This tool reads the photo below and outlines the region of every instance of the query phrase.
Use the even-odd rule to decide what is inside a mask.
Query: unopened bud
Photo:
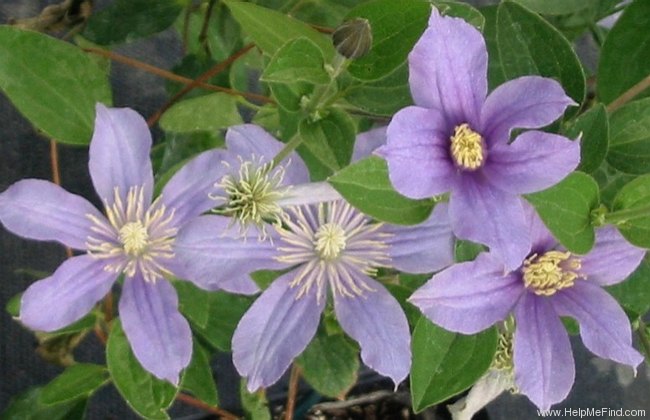
[[[333,34],[333,43],[338,52],[345,57],[349,59],[356,59],[361,57],[368,53],[372,46],[372,33],[370,24],[367,19],[359,18],[355,18],[345,22],[338,27]]]

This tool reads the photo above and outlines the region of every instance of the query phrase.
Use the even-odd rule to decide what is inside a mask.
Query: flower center
[[[113,204],[106,203],[105,207],[107,219],[99,218],[92,215],[86,215],[93,223],[91,229],[94,235],[87,238],[86,246],[89,254],[98,259],[106,259],[105,269],[117,273],[123,272],[127,276],[132,277],[138,272],[149,282],[154,282],[159,278],[172,274],[165,266],[165,261],[174,257],[172,246],[177,230],[172,223],[174,211],[168,211],[164,205],[160,204],[160,196],[148,207],[144,200],[144,188],[140,186],[130,188],[124,201],[117,187],[114,191]]]
[[[142,254],[148,244],[149,236],[147,231],[140,221],[134,221],[126,224],[119,229],[119,238],[123,245],[125,253],[131,256],[138,256]]]
[[[336,224],[332,223],[326,223],[318,228],[314,236],[315,241],[314,246],[316,251],[323,260],[330,261],[337,259],[346,246],[346,234],[343,228]]]
[[[536,295],[550,296],[554,294],[559,290],[565,289],[573,286],[576,278],[584,277],[576,272],[581,268],[581,263],[579,259],[574,257],[568,252],[550,251],[540,256],[534,254],[525,261],[522,269],[523,273],[523,279],[525,286],[533,291]]]
[[[280,255],[275,258],[279,261],[296,267],[297,273],[289,286],[299,288],[296,298],[300,298],[315,288],[319,302],[326,292],[326,284],[330,286],[333,294],[346,297],[357,297],[374,290],[367,281],[368,276],[376,274],[377,267],[386,265],[390,260],[387,250],[386,238],[388,234],[381,231],[383,224],[374,223],[343,200],[338,200],[314,206],[293,207],[283,217],[283,224],[275,226],[282,242],[277,248]]]
[[[277,203],[279,199],[283,197],[288,188],[281,186],[284,176],[284,167],[274,168],[272,162],[264,163],[253,161],[244,161],[240,158],[241,164],[237,175],[228,174],[221,179],[215,186],[221,187],[225,193],[225,197],[218,195],[210,196],[215,200],[224,202],[224,206],[213,210],[217,213],[234,218],[240,226],[243,235],[246,231],[248,226],[253,224],[262,230],[262,236],[266,237],[265,223],[280,223],[283,210]]]
[[[483,145],[483,139],[481,135],[471,129],[467,122],[455,127],[454,133],[450,139],[451,143],[450,150],[455,163],[460,167],[467,170],[474,170],[478,168],[483,164],[485,157],[485,153]]]

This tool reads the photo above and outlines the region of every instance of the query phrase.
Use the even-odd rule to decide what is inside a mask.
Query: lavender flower
[[[433,322],[449,330],[470,334],[483,330],[513,313],[516,323],[514,338],[514,365],[515,383],[519,391],[526,395],[543,411],[567,396],[574,381],[574,363],[567,333],[559,316],[568,316],[576,319],[580,325],[580,332],[584,345],[598,356],[635,367],[644,359],[631,345],[631,330],[627,316],[615,300],[600,287],[620,282],[633,272],[645,255],[645,251],[628,244],[614,227],[610,226],[597,230],[595,247],[587,255],[575,255],[561,248],[530,206],[526,210],[532,249],[515,270],[505,271],[502,263],[490,253],[480,254],[475,261],[455,265],[437,274],[410,297],[409,301],[416,305]]]
[[[412,198],[423,198],[450,192],[450,217],[455,236],[488,245],[493,253],[503,259],[508,268],[515,268],[529,251],[530,242],[522,205],[517,195],[541,190],[554,185],[575,169],[579,162],[579,144],[560,136],[539,131],[529,131],[521,134],[509,145],[510,133],[515,128],[535,128],[545,126],[561,116],[566,107],[574,104],[556,81],[538,76],[521,77],[503,84],[487,96],[487,53],[484,40],[479,31],[461,19],[441,16],[434,8],[428,27],[409,55],[410,83],[411,93],[416,105],[401,109],[392,119],[387,129],[388,143],[377,152],[387,160],[391,182],[398,192]]]
[[[175,237],[188,221],[211,208],[215,203],[208,197],[215,181],[223,175],[224,168],[218,163],[224,159],[222,150],[208,151],[196,157],[177,172],[164,188],[161,195],[152,202],[153,176],[149,155],[152,141],[147,125],[142,117],[131,109],[109,109],[98,103],[94,131],[89,150],[89,168],[94,187],[104,204],[106,216],[102,215],[85,199],[67,192],[60,187],[47,181],[32,179],[17,182],[0,195],[0,220],[8,230],[23,237],[40,240],[53,240],[86,253],[68,259],[50,276],[31,285],[22,296],[20,320],[32,329],[46,331],[57,330],[81,318],[108,292],[119,275],[125,275],[119,309],[124,330],[135,355],[143,367],[158,377],[177,384],[180,372],[190,361],[192,349],[191,332],[188,323],[179,312],[176,291],[165,278],[177,274],[176,267],[181,264],[174,251]]]

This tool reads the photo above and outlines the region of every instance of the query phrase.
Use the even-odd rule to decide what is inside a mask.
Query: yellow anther
[[[314,236],[314,246],[316,251],[323,260],[330,261],[336,259],[346,247],[346,234],[344,229],[336,223],[328,223],[319,227]]]
[[[572,287],[576,279],[583,276],[577,273],[581,266],[580,260],[574,257],[569,252],[549,251],[541,256],[533,255],[524,262],[523,271],[523,278],[525,286],[530,289],[537,295],[550,296],[554,294],[559,290]]]
[[[480,167],[483,163],[485,156],[482,136],[478,133],[472,130],[466,122],[455,127],[454,133],[450,139],[451,143],[450,150],[455,163],[460,167],[467,170],[474,170]]]

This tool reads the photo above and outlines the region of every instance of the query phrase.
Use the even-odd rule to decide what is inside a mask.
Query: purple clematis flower
[[[617,302],[600,287],[618,283],[631,274],[644,258],[645,250],[630,245],[613,226],[608,226],[597,230],[595,247],[587,255],[575,255],[563,249],[551,235],[532,208],[527,207],[528,232],[532,240],[530,253],[515,270],[505,272],[502,262],[490,253],[480,254],[475,261],[455,265],[437,274],[410,297],[409,301],[418,307],[433,322],[451,331],[472,334],[487,328],[513,313],[516,324],[514,339],[514,370],[516,387],[543,410],[567,397],[574,381],[574,364],[568,335],[559,317],[568,316],[576,319],[580,325],[580,334],[586,347],[598,356],[635,367],[644,359],[632,346],[630,325],[627,317]]]
[[[487,50],[481,33],[462,19],[441,16],[434,8],[428,26],[408,57],[410,87],[415,106],[406,107],[394,115],[387,129],[388,144],[376,152],[388,162],[390,180],[397,191],[411,198],[423,198],[450,192],[449,209],[452,226],[457,237],[489,245],[492,255],[498,255],[510,269],[515,268],[530,251],[524,211],[518,195],[543,190],[557,183],[577,167],[580,158],[579,143],[558,135],[537,131],[529,131],[520,135],[509,145],[510,135],[514,128],[536,128],[545,126],[561,116],[567,106],[575,105],[556,80],[535,76],[522,77],[506,82],[487,96]]]
[[[133,110],[110,108],[97,104],[95,127],[89,150],[89,169],[95,189],[105,206],[104,216],[90,202],[47,181],[32,179],[17,182],[0,195],[0,220],[7,229],[18,235],[31,239],[55,241],[86,253],[68,259],[50,276],[31,285],[22,296],[20,321],[34,330],[54,331],[70,324],[84,316],[110,289],[120,274],[125,275],[119,307],[122,325],[135,355],[145,369],[162,379],[178,385],[180,371],[189,364],[192,351],[191,329],[178,310],[177,294],[166,278],[177,274],[177,266],[183,266],[174,250],[175,237],[187,222],[214,206],[214,201],[208,197],[216,180],[223,176],[224,150],[215,150],[202,153],[179,170],[163,189],[161,195],[152,201],[153,175],[149,156],[152,140],[146,121]],[[186,276],[200,287],[211,288],[191,276]]]
[[[283,206],[289,203],[296,205],[282,211],[283,226],[267,232],[268,240],[256,240],[260,229],[253,224],[243,237],[228,228],[231,219],[217,215],[201,216],[191,222],[177,237],[175,252],[187,263],[186,267],[194,276],[221,282],[226,278],[236,278],[239,284],[249,281],[251,289],[256,288],[248,273],[261,269],[290,269],[267,288],[240,321],[233,338],[233,360],[240,374],[247,378],[249,391],[269,386],[278,380],[293,360],[304,350],[315,334],[329,293],[333,296],[335,311],[342,328],[361,345],[361,357],[367,365],[398,383],[408,374],[410,367],[410,337],[408,324],[400,305],[381,284],[370,277],[378,267],[392,267],[413,273],[434,272],[453,263],[453,236],[449,224],[446,204],[439,204],[429,219],[419,226],[395,226],[375,223],[338,197],[332,201],[331,194],[325,185],[306,184],[306,173],[304,178],[294,177],[293,181],[303,186],[291,186],[279,200]],[[248,125],[237,128],[249,134],[240,137],[242,150],[254,144],[264,159],[272,159],[280,143],[258,127]],[[304,166],[299,157],[293,156],[291,165]],[[383,141],[373,134],[367,139],[373,144]],[[317,205],[301,200],[301,196],[310,197],[311,202],[328,201]]]

